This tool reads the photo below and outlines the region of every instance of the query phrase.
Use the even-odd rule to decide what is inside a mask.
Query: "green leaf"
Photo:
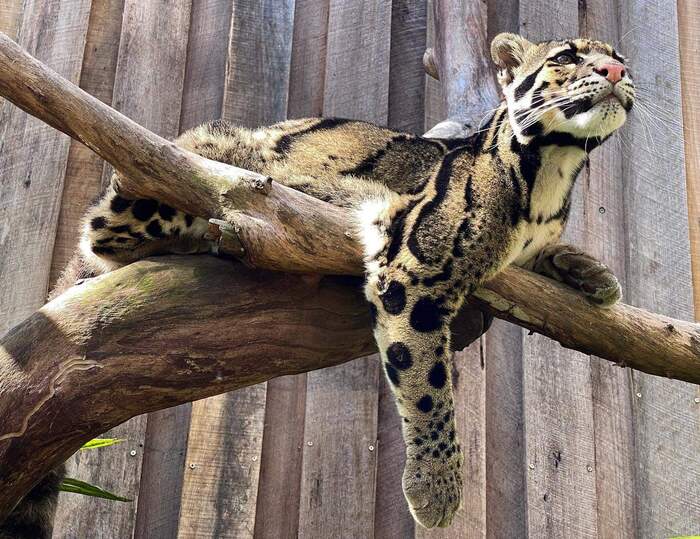
[[[59,490],[72,493],[81,494],[88,496],[97,497],[115,501],[130,502],[133,500],[119,496],[83,481],[72,478],[65,478],[60,485]]]
[[[118,444],[125,441],[125,439],[101,438],[97,438],[91,440],[82,446],[80,450],[94,449],[96,448],[105,447]]]

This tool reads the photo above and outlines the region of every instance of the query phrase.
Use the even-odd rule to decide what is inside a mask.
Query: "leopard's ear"
[[[524,60],[527,50],[534,45],[531,42],[519,35],[510,33],[501,33],[494,38],[491,45],[491,51],[492,59],[499,68],[499,81],[502,85],[506,85],[512,81],[514,76],[514,70],[518,68]]]

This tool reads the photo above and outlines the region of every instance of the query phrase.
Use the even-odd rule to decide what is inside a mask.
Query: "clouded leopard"
[[[585,39],[532,43],[514,34],[499,34],[490,47],[505,100],[476,132],[467,138],[439,140],[394,131],[364,122],[331,118],[294,120],[250,130],[219,121],[199,127],[180,135],[176,143],[203,156],[253,170],[327,202],[355,210],[366,259],[365,293],[371,309],[377,346],[402,419],[407,458],[403,479],[404,492],[414,518],[425,527],[448,526],[461,503],[463,456],[455,427],[451,381],[450,322],[467,295],[510,263],[526,267],[574,286],[604,308],[620,299],[620,284],[606,267],[574,247],[558,243],[569,213],[573,183],[590,153],[625,122],[636,92],[623,58],[608,44]],[[98,273],[153,254],[207,252],[207,216],[193,216],[153,200],[128,200],[109,188],[101,200],[87,215],[81,245],[83,264]]]

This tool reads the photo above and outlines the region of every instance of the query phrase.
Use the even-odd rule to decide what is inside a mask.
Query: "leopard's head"
[[[625,58],[619,55],[611,45],[599,41],[579,39],[533,43],[518,35],[503,33],[494,38],[491,48],[492,58],[499,68],[498,78],[508,104],[510,122],[517,137],[522,142],[537,136],[562,133],[584,140],[590,139],[603,140],[623,125],[635,100],[635,90]]]

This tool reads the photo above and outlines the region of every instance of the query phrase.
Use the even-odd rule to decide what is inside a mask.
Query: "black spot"
[[[123,237],[118,237],[114,240],[118,243],[122,243],[122,244],[127,242],[130,241],[129,238]]]
[[[110,242],[115,238],[111,236],[106,238],[98,239],[95,243],[98,245],[102,245],[106,244]]]
[[[434,441],[435,441],[438,439],[439,435],[440,434],[436,431],[432,431],[430,434],[431,439]]]
[[[418,446],[422,445],[424,441],[422,438],[418,437],[415,437],[413,441],[416,446]]]
[[[406,303],[406,291],[404,285],[398,281],[392,280],[389,284],[386,291],[382,294],[380,296],[383,305],[386,312],[393,315],[397,315],[401,313],[405,307]]]
[[[142,240],[144,237],[143,233],[137,232],[128,231],[128,233],[131,237],[136,239],[138,240]]]
[[[189,227],[191,227],[193,223],[194,219],[192,215],[188,214],[186,214],[185,217],[186,226]]]
[[[449,433],[448,437],[450,441],[454,441],[455,437],[455,431],[453,430],[452,429]]]
[[[93,230],[97,230],[102,229],[106,227],[107,223],[105,218],[101,216],[97,216],[99,217],[94,217],[91,221],[91,227]]]
[[[166,221],[171,221],[173,217],[176,213],[176,210],[170,206],[161,203],[158,208],[158,212],[161,218]]]
[[[433,408],[433,398],[429,395],[425,395],[416,403],[417,409],[424,413],[429,413]]]
[[[443,346],[439,346],[435,349],[435,353],[438,357],[439,356],[443,355],[444,351],[444,347]]]
[[[470,211],[473,207],[474,202],[473,185],[473,180],[471,174],[467,180],[465,191],[466,211]]]
[[[439,389],[444,387],[446,383],[447,375],[445,364],[441,361],[435,363],[428,375],[428,380],[430,384],[434,387]]]
[[[166,237],[162,230],[159,220],[153,220],[148,224],[146,228],[146,232],[150,235],[155,238],[159,238]]]
[[[401,370],[405,370],[411,367],[413,363],[410,351],[406,345],[400,342],[393,342],[387,349],[387,358],[392,365]]]
[[[132,201],[124,198],[116,194],[110,201],[110,210],[117,214],[122,213],[128,209],[131,205]]]
[[[394,386],[399,386],[400,383],[398,371],[394,367],[394,366],[388,363],[384,364],[387,376]]]
[[[442,422],[438,422],[435,427],[437,431],[442,431],[444,428],[444,423]]]
[[[113,226],[109,228],[112,231],[116,233],[130,233],[130,226],[128,225],[116,225],[118,226]]]
[[[440,442],[438,446],[438,449],[441,451],[445,451],[447,448],[447,444],[443,442]]]
[[[440,451],[436,449],[432,452],[432,456],[435,458],[438,458],[440,454]]]
[[[158,201],[151,199],[138,199],[133,203],[132,208],[132,213],[134,217],[141,221],[147,221],[153,216],[156,211],[158,207]]]
[[[93,252],[98,255],[107,254],[114,254],[115,252],[114,248],[103,246],[93,246],[92,249]]]
[[[413,329],[422,333],[434,331],[440,328],[442,324],[443,313],[443,309],[438,305],[436,301],[428,297],[422,297],[413,307],[410,317],[410,323]]]

